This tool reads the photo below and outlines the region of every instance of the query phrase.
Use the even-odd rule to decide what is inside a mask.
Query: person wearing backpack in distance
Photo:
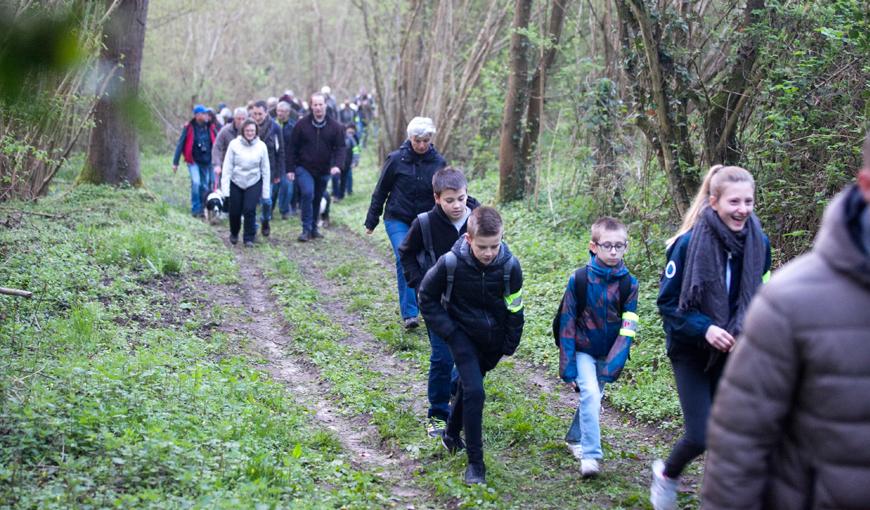
[[[411,224],[409,231],[399,248],[400,259],[406,281],[409,287],[417,289],[428,269],[434,266],[439,257],[447,252],[466,231],[467,220],[473,210],[479,206],[477,200],[467,195],[467,181],[461,169],[446,166],[433,174],[432,185],[436,205],[429,211],[418,214]],[[430,437],[439,437],[446,424],[449,413],[449,404],[454,362],[447,345],[427,324],[427,331],[431,347],[428,385],[427,390],[429,405],[427,420],[427,432]]]
[[[628,245],[627,226],[612,217],[601,217],[592,225],[589,246],[591,259],[588,264],[579,268],[570,276],[554,322],[553,328],[560,352],[560,377],[580,394],[578,406],[565,440],[570,451],[581,463],[581,476],[592,477],[599,473],[599,460],[604,456],[601,445],[599,416],[604,383],[615,381],[624,367],[636,331],[638,318],[637,313],[638,282],[625,266],[623,259]]]
[[[755,182],[751,174],[741,167],[716,165],[709,170],[678,231],[668,242],[667,263],[661,279],[657,303],[666,335],[666,351],[672,366],[684,422],[684,434],[673,447],[667,459],[653,461],[650,500],[655,510],[673,510],[677,508],[677,489],[679,477],[686,466],[706,450],[707,424],[719,380],[735,341],[742,330],[746,311],[753,296],[769,275],[771,260],[770,244],[754,211]]]
[[[523,279],[520,264],[503,241],[503,222],[497,211],[490,207],[477,207],[468,219],[467,231],[424,277],[419,292],[423,317],[434,332],[446,342],[456,365],[459,376],[457,391],[441,440],[444,447],[452,453],[465,448],[469,462],[463,479],[468,484],[486,484],[482,439],[482,415],[485,398],[483,377],[496,366],[503,355],[513,355],[519,345],[524,323],[522,292]],[[464,428],[465,442],[459,436]]]

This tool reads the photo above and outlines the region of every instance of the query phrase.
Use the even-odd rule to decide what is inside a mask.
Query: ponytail
[[[692,229],[704,210],[709,206],[709,197],[714,196],[720,196],[726,183],[743,182],[749,182],[754,187],[754,179],[748,171],[740,167],[734,166],[725,166],[720,164],[712,166],[707,173],[689,209],[685,214],[682,222],[676,233],[665,242],[668,248],[681,236]]]

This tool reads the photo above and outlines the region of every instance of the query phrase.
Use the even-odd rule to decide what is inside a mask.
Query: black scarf
[[[706,207],[694,227],[687,251],[678,310],[696,309],[712,318],[714,324],[724,329],[735,337],[740,333],[747,308],[762,280],[766,256],[766,247],[759,220],[753,212],[741,232],[732,232],[711,207]],[[742,257],[742,273],[738,282],[739,288],[736,310],[732,315],[725,279],[728,252],[733,257]]]

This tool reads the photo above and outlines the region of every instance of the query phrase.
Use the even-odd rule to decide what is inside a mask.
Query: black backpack
[[[454,279],[454,275],[457,263],[457,257],[452,251],[448,251],[444,256],[443,254],[446,272],[447,285],[444,292],[441,297],[441,303],[445,310],[449,309],[449,305],[452,294]],[[506,299],[511,294],[510,289],[510,279],[513,268],[516,263],[516,259],[512,254],[510,258],[504,265],[503,281],[504,287],[503,295]]]
[[[587,304],[587,293],[588,279],[587,266],[583,265],[574,272],[574,294],[576,306],[575,307],[575,321],[579,321],[580,317]],[[626,306],[631,290],[631,277],[628,272],[619,279],[619,312],[620,318]],[[564,294],[552,321],[552,334],[557,348],[560,347],[560,318],[561,310],[564,305]]]
[[[428,212],[424,212],[417,215],[418,222],[421,229],[423,244],[423,249],[417,253],[416,260],[421,270],[421,274],[425,275],[428,270],[436,264],[438,258],[435,253],[431,227],[429,219]]]

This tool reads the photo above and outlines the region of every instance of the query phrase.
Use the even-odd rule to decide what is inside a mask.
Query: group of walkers
[[[352,171],[358,164],[367,131],[374,126],[374,100],[363,88],[353,102],[349,99],[339,106],[331,96],[329,87],[324,87],[322,92],[313,94],[308,102],[299,102],[290,89],[280,98],[248,102],[247,107],[238,107],[232,112],[222,103],[217,111],[198,104],[193,109],[193,117],[182,129],[173,160],[173,172],[177,170],[182,155],[188,168],[191,182],[191,214],[197,217],[228,212],[231,244],[237,244],[241,230],[245,247],[253,246],[258,228],[256,210],[260,206],[260,234],[269,237],[274,209],[277,207],[282,219],[298,214],[303,225],[298,240],[302,242],[323,237],[318,226],[328,221],[330,203],[353,193]],[[332,181],[332,194],[327,193],[327,185]]]
[[[705,508],[866,508],[870,499],[870,399],[863,398],[870,389],[870,177],[870,135],[863,146],[863,163],[855,182],[830,202],[812,252],[786,265],[770,281],[771,245],[755,213],[755,182],[750,172],[741,167],[716,165],[709,170],[676,235],[668,241],[657,303],[666,335],[666,351],[672,366],[686,429],[666,459],[653,461],[650,500],[655,509],[676,509],[679,478],[687,465],[708,450],[702,499]],[[408,140],[386,158],[364,223],[371,235],[381,216],[396,258],[397,287],[403,324],[408,329],[419,327],[418,313],[423,313],[431,348],[428,388],[428,431],[451,452],[467,451],[466,484],[486,483],[482,433],[485,374],[518,348],[524,325],[521,265],[503,241],[504,227],[498,212],[470,198],[463,171],[449,166],[431,143],[436,130],[432,119],[417,117],[407,127]],[[600,474],[602,457],[599,416],[604,386],[620,377],[637,330],[638,282],[622,260],[629,247],[628,228],[616,218],[602,217],[590,226],[589,261],[571,274],[553,321],[553,338],[560,351],[560,378],[579,394],[578,406],[565,438],[568,449],[580,462],[580,474],[585,478]]]

